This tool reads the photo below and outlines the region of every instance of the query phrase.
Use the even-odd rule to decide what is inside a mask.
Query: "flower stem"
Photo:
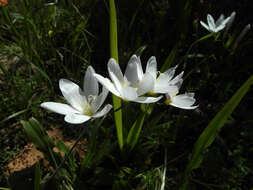
[[[118,63],[118,50],[117,31],[117,20],[115,4],[114,0],[109,0],[110,19],[110,50],[111,58],[114,58]],[[114,110],[119,110],[114,112],[115,123],[117,132],[118,141],[120,149],[121,151],[123,148],[123,129],[122,131],[123,126],[122,121],[122,113],[121,109],[119,109],[121,106],[121,100],[117,97],[114,94],[113,96],[113,104]]]

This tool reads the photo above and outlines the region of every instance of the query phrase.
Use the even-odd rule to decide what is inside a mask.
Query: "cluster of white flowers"
[[[60,89],[64,97],[69,104],[65,104],[53,102],[45,102],[41,104],[41,107],[60,114],[65,115],[65,121],[74,124],[79,124],[87,121],[92,118],[96,118],[101,117],[108,113],[112,107],[110,104],[106,105],[103,109],[99,111],[108,94],[108,90],[115,95],[126,101],[129,101],[141,103],[153,103],[159,101],[163,96],[161,95],[156,97],[155,94],[165,94],[166,99],[165,103],[183,109],[194,109],[198,106],[192,106],[195,102],[194,93],[188,93],[177,95],[183,82],[183,72],[174,77],[177,66],[171,68],[163,73],[158,72],[156,58],[153,56],[148,60],[145,73],[143,71],[140,58],[134,55],[129,60],[124,76],[122,73],[118,63],[116,63],[115,59],[111,58],[108,63],[108,70],[110,79],[104,77],[96,73],[90,65],[87,70],[84,79],[84,83],[83,92],[78,85],[66,79],[60,79],[59,84]],[[99,89],[98,82],[103,85],[103,90],[99,95]]]

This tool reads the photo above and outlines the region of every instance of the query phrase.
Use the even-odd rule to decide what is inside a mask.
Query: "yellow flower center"
[[[92,110],[91,106],[90,106],[93,101],[96,101],[96,96],[90,95],[89,96],[87,100],[86,107],[85,104],[81,103],[81,105],[83,109],[83,114],[86,115],[90,116],[94,115],[94,111]]]

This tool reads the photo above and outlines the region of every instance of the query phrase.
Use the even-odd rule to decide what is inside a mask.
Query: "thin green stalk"
[[[117,28],[117,20],[115,4],[114,0],[109,0],[110,19],[110,50],[111,58],[114,58],[118,63],[118,55]],[[122,151],[123,148],[123,132],[122,127],[123,129],[122,118],[122,112],[120,108],[121,106],[121,100],[117,97],[113,95],[113,104],[114,110],[115,110],[119,109],[118,111],[114,112],[114,115],[117,133],[118,140],[119,146]]]

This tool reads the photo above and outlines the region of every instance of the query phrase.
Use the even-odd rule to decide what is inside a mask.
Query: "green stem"
[[[117,20],[115,4],[114,0],[109,0],[110,16],[110,50],[111,58],[114,58],[118,63],[118,54],[117,27]],[[121,100],[117,97],[113,95],[113,104],[114,110],[119,110],[114,112],[114,115],[116,127],[118,140],[119,146],[122,151],[123,148],[123,132],[122,127],[123,129],[122,118],[122,113],[121,109],[119,109],[121,106]]]

